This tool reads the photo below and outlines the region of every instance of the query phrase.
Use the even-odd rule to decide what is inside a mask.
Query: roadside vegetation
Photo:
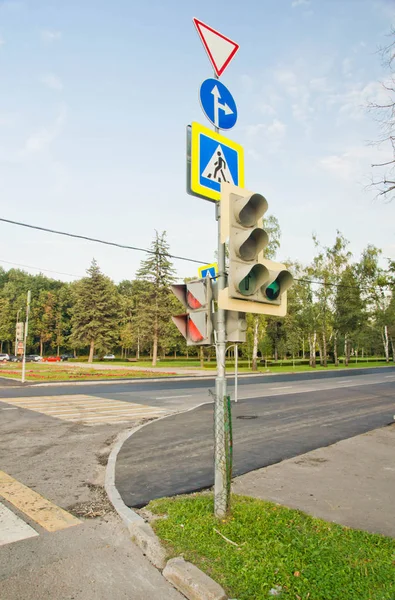
[[[26,381],[31,382],[73,381],[105,380],[116,379],[145,378],[175,375],[169,369],[169,373],[155,372],[152,370],[128,370],[120,368],[116,369],[97,369],[57,364],[33,363],[26,364]],[[21,380],[22,368],[21,364],[7,364],[0,366],[0,376],[12,379]]]
[[[234,495],[231,502],[231,516],[219,522],[213,515],[213,494],[203,493],[153,501],[146,507],[156,515],[167,516],[153,521],[152,525],[166,547],[171,557],[180,555],[200,568],[223,586],[230,598],[241,600],[266,600],[275,597],[297,600],[391,600],[395,597],[395,540],[379,535],[370,534],[313,518],[300,511],[287,508],[270,502]]]
[[[31,289],[31,305],[26,353],[58,356],[66,352],[93,363],[111,353],[126,363],[135,361],[142,366],[178,366],[177,360],[188,366],[212,369],[215,363],[215,347],[188,347],[170,317],[185,311],[171,291],[171,284],[176,280],[165,232],[155,235],[148,258],[142,262],[135,279],[122,281],[117,285],[102,272],[94,260],[84,277],[70,284],[50,279],[41,274],[34,276],[17,269],[4,270],[0,266],[0,352],[15,353],[16,322],[25,320],[26,294]],[[395,261],[383,259],[381,249],[368,245],[356,259],[350,254],[348,241],[338,232],[331,246],[323,246],[314,238],[315,254],[310,264],[287,263],[296,280],[288,293],[288,314],[283,318],[247,314],[246,341],[238,346],[241,370],[261,371],[267,368],[271,371],[290,366],[294,369],[364,364],[368,358],[383,356],[386,363],[393,363],[395,354]],[[265,252],[268,258],[274,258],[278,249],[281,232],[276,218],[272,215],[263,222],[272,240]],[[228,350],[229,361],[234,357],[235,348],[231,346]],[[197,277],[192,265],[189,279]]]

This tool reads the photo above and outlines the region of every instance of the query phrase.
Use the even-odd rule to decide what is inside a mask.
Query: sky
[[[201,83],[212,75],[212,68],[191,20],[196,17],[240,44],[240,49],[220,79],[234,96],[238,110],[237,124],[224,135],[245,147],[245,187],[266,196],[270,213],[279,219],[282,235],[278,259],[309,263],[314,256],[313,231],[324,246],[333,244],[337,229],[347,237],[356,260],[369,242],[383,249],[383,256],[395,258],[395,203],[384,202],[368,186],[372,176],[371,164],[392,158],[389,149],[370,144],[380,136],[378,124],[366,109],[368,101],[382,102],[387,98],[380,83],[388,76],[377,49],[389,43],[390,26],[395,24],[394,0],[221,0],[212,1],[148,0],[139,3],[128,0],[0,0],[0,217],[147,249],[156,232],[166,231],[171,253],[211,263],[218,242],[214,203],[186,194],[186,126],[193,121],[210,126],[200,107],[198,93]],[[0,265],[7,269],[23,264],[30,273],[40,272],[67,281],[84,275],[93,257],[115,282],[133,278],[145,254],[62,237],[0,222]],[[197,264],[175,260],[178,278],[197,275]]]

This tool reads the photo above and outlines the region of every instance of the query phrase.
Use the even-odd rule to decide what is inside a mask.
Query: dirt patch
[[[90,499],[84,502],[80,502],[68,507],[68,511],[72,513],[74,516],[92,519],[95,518],[103,517],[110,513],[114,513],[114,509],[103,487],[90,484],[86,484],[90,491]]]
[[[319,457],[305,457],[305,458],[298,460],[294,461],[296,465],[297,464],[318,464],[328,462],[328,459],[323,458]]]

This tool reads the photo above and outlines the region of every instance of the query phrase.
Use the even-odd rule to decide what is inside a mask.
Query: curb
[[[4,376],[0,376],[0,378],[9,381],[14,381],[21,385],[13,387],[34,387],[67,386],[96,385],[98,384],[107,385],[123,383],[134,384],[145,382],[159,383],[164,381],[168,382],[175,381],[194,381],[215,380],[216,374],[215,373],[204,375],[189,375],[167,376],[148,378],[150,377],[138,378],[127,378],[104,380],[70,381],[64,380],[41,383],[33,381],[26,381],[23,385],[19,379],[14,379]],[[238,379],[249,378],[260,378],[258,377],[268,378],[281,375],[294,375],[301,374],[316,375],[320,373],[339,372],[352,372],[364,370],[368,370],[373,371],[379,368],[395,368],[394,364],[389,365],[385,364],[378,367],[357,367],[353,368],[342,367],[335,369],[319,369],[316,371],[286,371],[279,373],[272,372],[268,373],[263,372],[239,373]],[[234,377],[235,372],[227,372],[227,377]]]
[[[182,556],[167,560],[165,549],[148,522],[130,508],[125,505],[115,485],[115,469],[117,456],[126,440],[138,431],[150,424],[153,421],[143,424],[131,430],[127,430],[119,434],[108,458],[105,476],[105,490],[114,508],[128,528],[132,540],[155,567],[159,569],[166,580],[189,600],[228,600],[228,596],[220,585],[193,564],[185,561]],[[183,412],[189,412],[209,402],[204,402]],[[173,415],[166,415],[154,421],[167,418]]]

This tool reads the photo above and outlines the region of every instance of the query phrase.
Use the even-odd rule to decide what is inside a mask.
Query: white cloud
[[[384,151],[376,147],[364,145],[350,147],[342,153],[330,155],[320,159],[318,162],[320,167],[334,176],[344,181],[352,183],[363,183],[367,184],[372,172],[371,167],[372,163],[380,162],[385,155]]]
[[[47,150],[57,137],[61,134],[66,117],[66,108],[63,106],[60,111],[53,124],[39,130],[28,137],[25,143],[24,152],[26,154],[35,154]]]
[[[347,116],[347,118],[360,119],[364,117],[369,103],[384,105],[388,103],[389,93],[381,82],[377,81],[371,81],[365,84],[358,83],[352,87],[348,87],[345,92],[329,96],[327,99],[327,106],[338,105],[339,113]],[[390,83],[389,81],[384,83]]]
[[[42,31],[41,32],[41,39],[46,42],[50,43],[61,39],[62,35],[61,31],[49,30],[44,30]]]
[[[12,113],[0,113],[0,126],[10,126],[14,124],[15,123],[16,115]]]
[[[61,79],[57,76],[53,74],[49,73],[50,74],[43,75],[40,79],[41,82],[45,85],[51,89],[55,90],[60,91],[63,89],[63,84]]]
[[[351,58],[347,57],[343,59],[342,64],[342,69],[343,75],[347,77],[351,75],[353,63],[353,61]]]
[[[310,0],[293,0],[291,4],[291,5],[294,9],[296,7],[305,5],[306,6],[310,4]]]
[[[250,148],[250,154],[255,158],[261,157],[261,153],[263,152],[271,154],[276,153],[280,148],[286,135],[286,125],[278,119],[274,119],[269,125],[261,123],[249,126],[246,129],[248,140],[248,145]]]

